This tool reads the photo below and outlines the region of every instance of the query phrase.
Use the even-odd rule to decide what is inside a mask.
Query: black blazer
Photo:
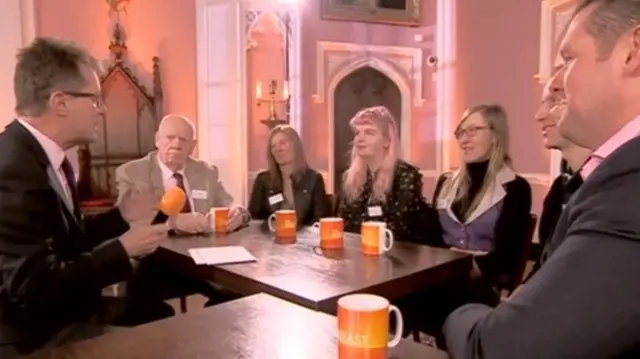
[[[330,216],[330,209],[323,179],[320,173],[311,169],[307,169],[301,176],[292,176],[292,184],[294,195],[294,203],[297,219],[299,225],[311,225],[323,217]],[[272,213],[281,208],[283,202],[277,203],[273,205],[270,204],[269,198],[274,195],[283,194],[283,189],[279,186],[272,185],[269,172],[267,171],[261,171],[258,175],[254,183],[249,204],[249,211],[252,217],[256,219],[267,219]]]
[[[61,188],[44,150],[30,132],[18,122],[14,120],[0,136],[0,233],[0,346],[13,345],[23,354],[39,348],[65,327],[74,323],[87,321],[100,310],[102,298],[101,289],[125,279],[131,272],[130,260],[119,240],[109,240],[124,233],[129,228],[117,209],[93,218],[76,219],[60,195]]]
[[[640,286],[637,281],[640,270],[640,185],[640,162],[637,157],[640,152],[640,136],[622,145],[603,161],[572,196],[560,217],[553,236],[546,244],[542,265],[536,274],[511,297],[494,309],[482,305],[470,304],[462,307],[450,314],[443,329],[451,358],[478,359],[482,358],[501,359],[573,358],[588,359],[615,358],[640,358]]]
[[[563,173],[554,180],[543,202],[543,206],[539,221],[538,232],[539,241],[543,250],[550,238],[552,237],[559,219],[564,209],[570,198],[579,188],[583,182],[580,172],[572,176]],[[525,282],[534,275],[540,267],[542,258],[538,258],[535,263]]]

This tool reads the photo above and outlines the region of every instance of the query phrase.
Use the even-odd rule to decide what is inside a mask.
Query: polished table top
[[[335,313],[337,299],[347,293],[364,292],[381,295],[391,300],[433,284],[449,280],[454,277],[468,276],[471,266],[471,255],[398,241],[389,252],[380,256],[365,256],[360,249],[360,235],[345,233],[345,246],[343,250],[324,251],[320,248],[317,229],[306,228],[300,231],[294,244],[282,244],[277,242],[263,224],[254,222],[249,227],[227,235],[219,235],[171,238],[163,244],[165,255],[173,253],[173,260],[181,261],[181,266],[190,268],[206,278],[240,294],[253,294],[263,292],[285,299],[312,309]],[[257,262],[216,266],[196,266],[188,253],[189,248],[220,246],[239,245],[244,247],[257,258]]]
[[[197,358],[237,359],[337,359],[337,318],[325,314],[309,310],[265,294],[257,294],[202,310],[129,329],[124,329],[96,338],[37,353],[27,358],[38,359],[61,359],[65,358],[84,359],[174,359]],[[447,353],[404,339],[396,348],[389,349],[389,359],[448,359]]]

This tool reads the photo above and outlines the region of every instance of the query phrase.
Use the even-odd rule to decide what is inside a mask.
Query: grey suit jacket
[[[459,308],[449,315],[443,329],[449,351],[453,358],[482,359],[566,359],[640,358],[640,162],[637,157],[640,152],[640,136],[626,143],[603,161],[571,198],[560,219],[548,248],[548,256],[537,273],[511,298],[494,309],[473,303]]]
[[[218,169],[214,166],[209,165],[203,161],[190,158],[187,163],[185,170],[185,176],[189,187],[191,191],[197,190],[206,192],[206,198],[195,198],[189,193],[188,195],[192,198],[194,211],[202,213],[206,213],[213,207],[229,206],[233,202],[233,198],[225,189],[218,176]],[[161,169],[158,163],[157,152],[153,151],[143,158],[131,161],[119,166],[116,170],[116,181],[119,195],[118,204],[129,190],[138,186],[149,186],[159,202],[165,192]]]

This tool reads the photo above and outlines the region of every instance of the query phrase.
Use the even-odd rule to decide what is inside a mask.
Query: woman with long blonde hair
[[[511,158],[508,151],[509,143],[509,131],[506,112],[500,105],[484,104],[467,109],[455,131],[455,136],[460,147],[462,163],[459,169],[451,173],[445,173],[438,179],[433,201],[439,214],[439,220],[442,230],[442,245],[457,250],[468,251],[475,255],[477,266],[477,274],[481,275],[497,286],[507,285],[496,281],[512,280],[509,276],[514,273],[529,231],[531,203],[531,188],[527,181],[514,172]]]
[[[293,128],[287,125],[282,125],[274,127],[269,134],[267,144],[267,155],[268,169],[259,173],[254,183],[249,204],[249,212],[254,219],[266,219],[275,211],[279,209],[295,209],[299,225],[310,225],[321,218],[330,214],[324,182],[321,174],[308,166],[302,143],[298,134]]]
[[[386,222],[389,229],[393,232],[396,239],[411,241],[420,234],[416,225],[420,222],[419,213],[425,204],[422,193],[422,177],[418,169],[400,159],[400,145],[396,120],[386,107],[378,106],[360,110],[349,122],[354,134],[350,165],[343,175],[342,193],[337,213],[345,220],[345,231],[360,233],[361,222],[372,220]]]
[[[436,285],[414,294],[412,300],[404,312],[410,313],[409,326],[435,336],[439,348],[445,348],[441,329],[448,314],[465,303],[481,303],[492,306],[498,305],[500,299],[499,290],[511,280],[510,276],[514,273],[529,231],[531,200],[531,189],[526,180],[515,174],[509,152],[509,133],[506,113],[500,105],[484,104],[467,109],[454,133],[461,152],[461,164],[458,170],[442,174],[437,181],[433,200],[441,230],[441,235],[430,237],[428,244],[473,254],[473,269],[470,276]]]

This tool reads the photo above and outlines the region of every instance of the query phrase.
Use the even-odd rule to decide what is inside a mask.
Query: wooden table
[[[124,329],[96,338],[37,353],[27,358],[36,359],[61,359],[65,358],[84,359],[173,359],[196,358],[237,359],[337,359],[337,321],[335,317],[312,311],[265,294],[257,294],[192,313],[178,316],[130,329]],[[389,359],[448,359],[447,353],[404,339],[397,347],[390,350]]]
[[[164,250],[156,253],[201,276],[240,294],[248,295],[264,292],[309,308],[332,314],[336,313],[337,299],[343,295],[359,292],[377,294],[392,300],[434,284],[469,275],[471,267],[471,255],[402,242],[396,242],[392,250],[381,256],[364,256],[360,249],[360,235],[345,234],[345,249],[324,252],[319,246],[317,229],[305,229],[300,231],[296,242],[292,244],[278,244],[262,223],[252,223],[249,227],[231,234],[221,236],[173,238],[163,244]],[[240,264],[216,266],[196,266],[188,253],[188,249],[193,248],[226,245],[239,245],[244,247],[257,258],[257,262]]]

